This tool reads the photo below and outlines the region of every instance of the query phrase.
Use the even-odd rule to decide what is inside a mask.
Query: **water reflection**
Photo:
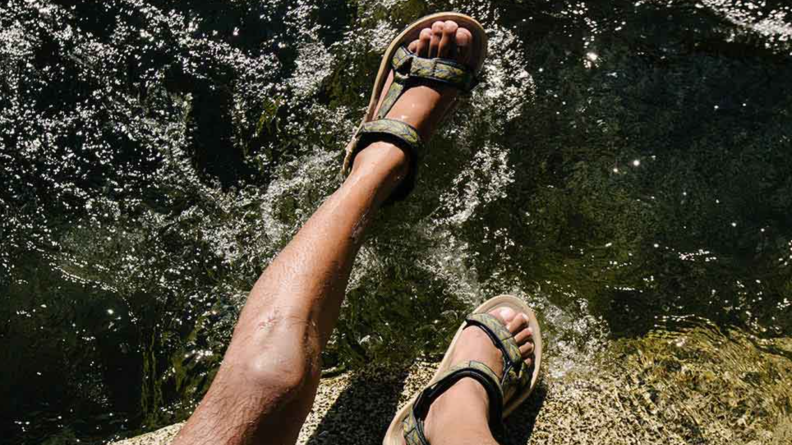
[[[187,414],[212,378],[247,290],[260,272],[337,183],[340,149],[357,121],[383,48],[405,23],[433,9],[460,9],[482,19],[491,37],[485,81],[434,142],[415,199],[384,213],[354,272],[343,317],[325,360],[327,366],[355,367],[370,360],[406,360],[423,351],[432,357],[471,304],[501,291],[522,294],[541,312],[550,345],[547,375],[559,392],[602,373],[606,387],[635,402],[627,412],[675,413],[651,422],[679,426],[679,437],[697,438],[694,425],[715,425],[700,436],[714,442],[733,433],[746,440],[764,440],[760,428],[782,431],[789,402],[789,355],[792,240],[789,126],[791,76],[788,7],[776,1],[758,4],[718,1],[657,3],[481,1],[452,2],[223,2],[117,0],[105,2],[8,0],[0,10],[0,172],[0,266],[2,358],[2,435],[20,443],[40,443],[45,436],[90,442],[166,424]],[[718,419],[689,415],[707,405]],[[717,387],[736,388],[737,395],[722,398]],[[627,388],[623,384],[633,374],[645,379]]]

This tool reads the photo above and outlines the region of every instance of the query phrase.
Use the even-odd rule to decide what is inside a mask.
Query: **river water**
[[[690,443],[785,443],[792,435],[792,138],[792,9],[785,1],[681,0],[619,2],[599,0],[329,1],[3,0],[0,4],[0,436],[3,443],[31,444],[102,443],[185,419],[212,379],[246,294],[260,272],[337,185],[342,149],[361,115],[384,47],[407,23],[429,12],[457,9],[481,20],[491,41],[483,82],[433,141],[414,196],[382,213],[356,264],[339,326],[323,359],[328,374],[357,369],[368,362],[401,363],[420,357],[438,359],[453,331],[471,305],[505,291],[523,296],[540,314],[546,344],[545,384],[571,387],[596,379],[622,396],[634,429],[654,429],[659,444],[666,433]]]

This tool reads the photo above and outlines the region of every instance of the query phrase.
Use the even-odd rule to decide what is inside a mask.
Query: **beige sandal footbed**
[[[499,308],[510,308],[516,313],[523,313],[527,315],[532,333],[532,340],[534,344],[534,365],[529,387],[521,393],[513,395],[505,404],[503,414],[504,419],[510,414],[529,397],[535,388],[539,378],[541,365],[542,351],[542,340],[540,326],[532,309],[521,299],[512,295],[500,295],[487,301],[474,310],[471,314],[488,313]],[[420,391],[406,404],[400,409],[392,421],[383,440],[383,445],[404,445],[404,440],[402,428],[402,421],[409,413]],[[454,363],[450,363],[454,349],[466,326],[464,322],[457,331],[436,372],[430,381],[424,386],[429,386],[437,380]]]

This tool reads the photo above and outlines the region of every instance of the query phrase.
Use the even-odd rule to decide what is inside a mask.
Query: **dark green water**
[[[338,183],[341,152],[366,103],[382,49],[405,24],[426,13],[451,9],[479,17],[491,38],[484,82],[435,139],[412,200],[385,212],[358,260],[338,330],[325,357],[326,369],[353,369],[373,360],[401,362],[423,354],[436,357],[470,305],[501,292],[522,294],[541,314],[548,349],[546,374],[551,381],[585,373],[606,349],[617,352],[608,370],[640,387],[663,388],[682,380],[667,393],[681,406],[700,395],[695,409],[712,410],[712,419],[743,419],[744,434],[730,443],[763,442],[790,421],[792,358],[792,12],[787,2],[689,1],[303,1],[70,1],[2,0],[0,8],[0,439],[14,444],[100,443],[185,419],[211,381],[246,293],[262,270]],[[744,386],[739,394],[717,394],[732,380]]]

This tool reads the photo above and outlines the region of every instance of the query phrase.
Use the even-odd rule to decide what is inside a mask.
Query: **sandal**
[[[511,413],[528,398],[536,386],[538,380],[542,354],[542,342],[539,324],[533,312],[524,301],[512,295],[502,295],[491,299],[477,308],[459,328],[436,373],[427,386],[398,412],[391,423],[383,441],[383,445],[429,445],[423,431],[424,423],[432,403],[441,395],[458,381],[467,377],[472,378],[481,383],[489,396],[489,420],[491,430],[496,433],[502,430],[502,420]],[[472,361],[463,362],[452,366],[449,362],[453,351],[464,329],[469,326],[475,326],[485,331],[495,346],[502,351],[504,365],[503,376],[499,379],[491,368],[482,362]],[[530,367],[525,366],[517,344],[512,335],[500,321],[489,313],[498,308],[510,308],[517,313],[523,313],[528,316],[534,347],[533,362]]]
[[[426,16],[411,24],[393,40],[383,57],[376,79],[366,114],[348,145],[341,173],[343,177],[350,173],[355,156],[364,148],[373,142],[385,140],[396,145],[409,154],[410,166],[409,173],[385,203],[388,204],[405,199],[415,186],[417,168],[424,153],[423,143],[416,129],[405,122],[384,118],[404,91],[415,85],[428,84],[441,84],[454,86],[465,92],[471,91],[477,84],[486,57],[487,37],[483,28],[475,19],[463,14],[448,12],[444,12]],[[441,58],[423,58],[409,51],[406,45],[411,41],[416,39],[423,28],[431,27],[433,22],[453,20],[461,27],[469,30],[474,38],[471,53],[470,68],[453,60]],[[391,68],[394,72],[394,77],[379,111],[375,113]]]

